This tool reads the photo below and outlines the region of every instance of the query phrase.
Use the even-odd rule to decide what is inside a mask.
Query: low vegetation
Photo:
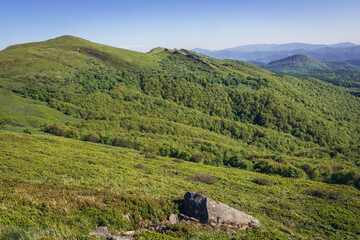
[[[0,237],[5,238],[21,238],[90,239],[86,234],[98,225],[107,225],[115,235],[120,230],[139,228],[141,218],[156,223],[163,222],[171,212],[177,212],[177,204],[186,191],[194,191],[254,215],[263,223],[262,228],[234,234],[233,239],[276,239],[321,237],[325,238],[354,239],[359,235],[358,217],[360,178],[360,113],[360,100],[344,89],[315,79],[299,79],[294,77],[277,75],[245,62],[213,59],[187,50],[156,49],[147,54],[109,47],[70,36],[65,36],[43,42],[12,46],[0,52],[0,155],[1,161],[0,194]],[[144,238],[174,238],[215,239],[230,238],[226,233],[204,226],[200,229],[182,224],[171,227],[169,234],[163,236],[149,231],[136,234]],[[129,212],[132,217],[130,222],[122,217]]]
[[[357,210],[360,206],[360,194],[357,189],[343,185],[333,185],[301,179],[292,179],[275,176],[266,176],[246,170],[211,166],[184,161],[182,163],[166,157],[155,159],[147,158],[140,152],[128,149],[45,135],[18,133],[11,131],[0,130],[0,150],[1,166],[0,189],[1,203],[0,214],[1,238],[6,239],[19,239],[19,235],[26,239],[92,239],[86,234],[98,226],[106,225],[114,235],[121,230],[139,229],[140,219],[155,222],[165,221],[170,213],[178,213],[177,204],[186,191],[194,191],[252,215],[259,219],[262,224],[261,228],[238,233],[232,236],[207,226],[200,228],[185,224],[169,227],[170,231],[166,236],[147,231],[136,235],[155,240],[157,236],[165,239],[178,238],[211,239],[269,239],[308,238],[321,237],[325,239],[357,239],[360,232],[359,215]],[[127,221],[123,216],[126,212],[131,214],[131,220]]]

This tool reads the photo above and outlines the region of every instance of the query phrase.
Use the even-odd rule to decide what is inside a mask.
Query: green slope
[[[298,54],[286,58],[271,62],[261,67],[271,71],[275,72],[289,75],[297,77],[311,77],[319,79],[340,86],[351,88],[360,89],[360,68],[349,63],[345,62],[340,62],[322,61],[305,56],[307,55]]]
[[[53,149],[59,148],[60,152],[54,155],[63,159],[61,164],[70,166],[58,171],[52,159],[38,155],[40,163],[26,174],[21,169],[29,168],[25,150],[15,153],[16,147],[21,140],[17,136],[39,140],[39,146],[33,146],[35,150],[51,143],[39,136],[17,135],[7,132],[10,137],[2,142],[10,144],[5,153],[7,163],[2,165],[5,179],[21,180],[23,186],[42,181],[61,181],[60,176],[64,176],[64,182],[74,184],[74,192],[78,186],[90,184],[93,189],[101,182],[118,181],[103,176],[107,172],[111,175],[115,168],[102,162],[100,150],[80,156],[93,148],[108,149],[110,154],[121,150],[125,162],[147,165],[147,159],[138,158],[133,149],[153,158],[161,156],[165,162],[171,157],[182,163],[191,174],[204,167],[206,173],[219,171],[219,176],[229,171],[235,174],[245,168],[251,176],[274,175],[285,177],[282,181],[307,181],[308,188],[337,188],[319,182],[351,185],[339,188],[341,192],[351,189],[350,197],[360,186],[359,162],[360,154],[360,100],[343,89],[316,79],[300,79],[293,77],[278,75],[241,61],[213,59],[184,49],[178,50],[158,48],[148,53],[142,53],[101,45],[71,36],[65,36],[43,42],[12,46],[0,52],[0,128],[11,131],[20,131],[63,136],[74,140],[61,139],[62,144],[68,141],[73,149],[65,149],[55,143]],[[165,183],[154,187],[149,194],[150,198],[141,200],[150,206],[153,198],[159,197],[169,183],[159,172],[155,171],[153,178]],[[87,212],[84,222],[76,227],[76,232],[82,233],[100,222],[98,217],[90,218]],[[107,165],[103,170],[99,168],[79,182],[75,175],[89,168],[90,163]],[[300,235],[309,236],[314,233],[306,227],[302,230],[299,224],[292,229],[279,230],[282,237],[293,231]],[[357,226],[349,222],[337,229],[347,229],[349,238],[358,233]],[[333,225],[322,231],[321,236],[333,236],[331,231],[338,231]],[[130,181],[125,188],[136,192],[139,188],[136,182]],[[112,219],[110,225],[124,228],[122,219]],[[231,204],[232,196],[222,199],[212,192],[211,197]],[[77,167],[70,163],[75,159],[81,159],[88,163]],[[308,218],[316,218],[312,211],[301,220],[309,224]],[[77,142],[75,140],[102,143],[109,146]],[[129,193],[118,189],[110,192],[121,193],[127,198]],[[41,225],[37,217],[28,227]],[[79,155],[70,156],[64,152],[75,152],[81,148]],[[90,154],[100,158],[100,162],[91,160]],[[187,185],[181,180],[181,184],[201,192],[201,186],[197,189]],[[8,226],[16,224],[10,220],[1,224]],[[298,195],[306,187],[292,191]],[[147,218],[159,216],[151,211]],[[141,174],[140,181],[146,181],[147,176]],[[63,216],[74,217],[77,213],[73,212]],[[265,218],[265,225],[273,220]],[[30,142],[24,141],[24,148],[28,146]],[[155,209],[162,204],[154,202]],[[277,233],[267,231],[266,236]],[[64,222],[62,229],[69,229]],[[171,195],[166,195],[163,200],[169,199]],[[189,162],[205,164],[200,166]],[[324,200],[324,207],[330,201]],[[35,194],[38,184],[33,187]],[[149,188],[155,184],[151,180]],[[206,165],[219,166],[214,168]]]
[[[24,126],[29,127],[38,128],[45,124],[57,123],[78,122],[79,119],[69,116],[50,107],[46,104],[35,100],[21,97],[3,89],[0,89],[0,118],[8,124],[14,126]]]
[[[226,232],[214,230],[211,226],[200,227],[196,225],[180,224],[174,227],[168,226],[171,230],[165,235],[148,232],[137,233],[138,237],[142,236],[146,239],[238,239],[312,239],[318,237],[326,239],[358,239],[360,228],[358,221],[360,204],[359,199],[359,191],[353,188],[331,185],[304,180],[275,177],[238,169],[221,168],[186,162],[180,162],[176,159],[148,156],[136,151],[50,136],[42,136],[16,133],[0,130],[0,167],[2,174],[0,180],[1,207],[0,214],[1,239],[94,239],[86,235],[99,225],[106,225],[114,235],[121,230],[139,229],[139,218],[156,223],[164,221],[173,212],[177,212],[177,203],[183,196],[186,191],[195,191],[257,217],[263,225],[259,229],[240,232],[230,236]],[[122,216],[126,213],[131,213],[131,221],[127,222]]]
[[[192,161],[200,161],[213,165],[231,165],[260,171],[256,166],[262,163],[251,159],[264,159],[274,163],[274,156],[281,154],[287,159],[280,167],[271,166],[261,171],[288,176],[293,175],[299,177],[303,175],[302,165],[309,160],[316,170],[318,164],[330,161],[331,165],[336,165],[338,161],[343,168],[356,168],[354,158],[358,153],[352,146],[359,144],[359,100],[342,90],[316,80],[305,80],[274,75],[253,65],[239,61],[217,60],[186,50],[172,50],[159,48],[146,54],[106,46],[69,36],[65,36],[48,41],[14,46],[8,48],[0,53],[0,59],[2,76],[0,84],[5,91],[12,91],[45,103],[53,109],[74,117],[82,121],[69,121],[65,124],[61,124],[57,121],[48,121],[40,128],[46,132],[78,139],[127,147]],[[331,181],[330,178],[313,177],[314,179]],[[346,149],[345,153],[336,151],[340,148]],[[294,166],[295,174],[288,173]],[[315,158],[320,160],[312,161],[306,158]]]

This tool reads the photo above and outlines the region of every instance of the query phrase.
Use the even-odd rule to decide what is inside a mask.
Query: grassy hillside
[[[2,72],[1,85],[5,92],[11,91],[25,97],[34,99],[43,107],[49,107],[60,112],[54,116],[64,114],[71,116],[66,123],[51,118],[44,124],[30,125],[48,133],[83,140],[131,148],[171,157],[214,165],[228,165],[287,176],[303,177],[303,164],[312,164],[312,172],[306,171],[310,178],[331,182],[333,170],[324,178],[311,173],[325,163],[336,169],[356,169],[359,139],[359,100],[342,90],[316,80],[306,80],[274,75],[253,65],[238,61],[213,59],[184,50],[157,49],[146,54],[104,46],[70,36],[64,36],[50,41],[13,46],[1,52],[0,59]],[[4,118],[3,123],[13,126],[26,126],[24,119],[22,124]],[[22,116],[26,118],[30,115],[25,112]],[[280,154],[284,160],[276,160]],[[348,183],[356,182],[356,177]]]
[[[171,212],[177,212],[177,200],[181,199],[186,191],[194,191],[253,215],[261,220],[262,228],[238,233],[232,236],[208,226],[200,227],[183,224],[173,227],[167,235],[158,235],[149,232],[137,233],[138,237],[168,239],[176,238],[207,239],[282,239],[294,238],[301,239],[320,237],[327,239],[358,239],[360,228],[358,222],[360,202],[359,191],[350,187],[330,185],[300,179],[294,180],[236,169],[215,167],[168,158],[150,156],[133,150],[49,136],[18,133],[0,130],[1,171],[0,188],[1,204],[0,213],[1,239],[54,239],[91,239],[86,234],[99,225],[106,225],[115,234],[120,230],[138,229],[140,218],[156,223],[165,220]],[[131,221],[127,222],[122,216],[126,213],[131,213]]]
[[[1,209],[18,209],[9,213],[0,224],[3,238],[19,233],[40,235],[83,237],[88,230],[100,224],[112,226],[112,230],[138,227],[140,215],[153,221],[163,220],[172,211],[176,211],[174,199],[179,199],[185,190],[192,190],[249,212],[253,211],[247,201],[254,207],[266,200],[259,189],[268,189],[280,205],[271,211],[258,209],[254,211],[264,224],[264,228],[248,233],[250,238],[285,238],[291,235],[310,237],[319,231],[319,236],[352,239],[359,232],[357,224],[352,221],[358,216],[354,209],[358,200],[342,201],[356,198],[360,184],[360,100],[343,89],[316,79],[302,79],[274,74],[251,64],[240,61],[215,59],[183,49],[177,50],[158,48],[146,54],[102,45],[70,36],[65,36],[43,42],[12,46],[0,52],[0,130],[4,139],[2,151],[3,182],[1,193],[9,204]],[[207,238],[211,235],[217,238],[227,238],[225,233],[212,231],[206,227],[202,230],[188,229],[176,230],[181,237]],[[284,210],[281,199],[287,194],[297,196],[296,207],[291,211]],[[342,205],[341,214],[333,220],[321,220],[333,205]],[[268,178],[282,184],[266,187],[251,182],[255,178]],[[128,211],[137,216],[131,223],[124,222],[121,214]],[[200,183],[203,177],[194,174],[212,174],[213,184]],[[25,200],[31,202],[14,201],[25,189],[32,189]],[[237,202],[239,197],[245,195],[244,189],[254,193],[245,201]],[[109,209],[100,204],[107,195],[113,204]],[[55,197],[45,196],[43,191],[53,188]],[[16,191],[5,194],[13,186],[17,186]],[[65,203],[70,203],[71,208],[62,210]],[[315,213],[320,207],[324,213]],[[29,212],[22,217],[19,212]],[[352,205],[349,209],[342,204]],[[342,219],[348,215],[351,220]],[[281,196],[281,191],[289,191]],[[269,206],[275,203],[269,200]],[[119,185],[126,178],[126,183]],[[349,186],[327,185],[340,184]],[[308,199],[315,199],[307,204]]]
[[[345,62],[338,62],[322,61],[315,59],[309,57],[305,55],[300,54],[298,55],[294,55],[286,58],[271,62],[261,66],[266,69],[275,72],[285,74],[297,77],[311,77],[319,79],[340,86],[351,88],[360,89],[360,68],[349,63]]]

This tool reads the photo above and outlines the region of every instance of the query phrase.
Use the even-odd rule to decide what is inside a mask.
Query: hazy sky
[[[212,49],[221,49],[245,44],[303,42],[329,44],[341,42],[352,42],[360,45],[360,0],[165,0],[72,0],[0,0],[0,49],[14,44],[45,40],[63,35],[72,35],[87,39],[91,41],[141,51],[145,51],[157,46],[192,49],[197,47]]]

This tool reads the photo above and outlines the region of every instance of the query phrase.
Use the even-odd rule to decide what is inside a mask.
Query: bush
[[[26,129],[23,130],[23,132],[28,134],[32,134],[30,130],[26,128]]]
[[[238,156],[234,156],[230,158],[228,164],[233,167],[236,167],[242,169],[251,169],[251,162],[249,161],[243,160],[242,157],[241,157],[237,155]]]
[[[217,182],[217,179],[215,177],[208,174],[202,174],[196,173],[193,177],[193,179],[207,184],[215,184],[213,183]]]
[[[116,138],[114,141],[114,145],[119,147],[132,148],[132,142],[129,140],[121,138]]]
[[[315,190],[309,189],[305,191],[306,194],[314,197],[326,199],[339,200],[346,200],[346,197],[341,194],[338,192],[332,190],[326,189],[319,189]]]
[[[301,166],[301,167],[306,174],[310,177],[314,169],[312,165],[308,163],[304,164]]]
[[[145,152],[145,158],[152,159],[158,159],[157,155],[153,153],[149,152]]]
[[[0,128],[2,128],[8,123],[6,121],[2,120],[0,120]]]
[[[136,169],[142,169],[143,170],[147,168],[142,164],[138,164],[134,166]]]
[[[255,178],[257,179],[253,179],[252,182],[258,184],[258,185],[262,185],[269,186],[274,185],[277,183],[274,180],[266,178]]]
[[[89,141],[94,143],[98,143],[100,142],[100,138],[98,134],[96,133],[91,133],[86,136],[86,141]]]
[[[328,182],[331,177],[331,170],[328,166],[324,165],[319,165],[321,166],[317,166],[312,172],[309,179],[322,182]]]
[[[332,174],[331,177],[331,182],[336,184],[340,184],[355,185],[360,177],[359,176],[355,171],[351,170],[341,170],[337,172]]]
[[[196,153],[198,154],[193,155],[191,159],[192,162],[194,162],[198,163],[202,161],[203,155],[200,153]]]
[[[258,172],[269,174],[276,174],[284,177],[295,178],[300,178],[304,176],[304,171],[291,165],[286,165],[275,162],[274,162],[267,160],[262,160],[257,162],[256,162],[253,167],[254,170]]]
[[[44,131],[58,136],[67,136],[69,131],[69,129],[66,125],[60,124],[52,124],[44,127]]]

